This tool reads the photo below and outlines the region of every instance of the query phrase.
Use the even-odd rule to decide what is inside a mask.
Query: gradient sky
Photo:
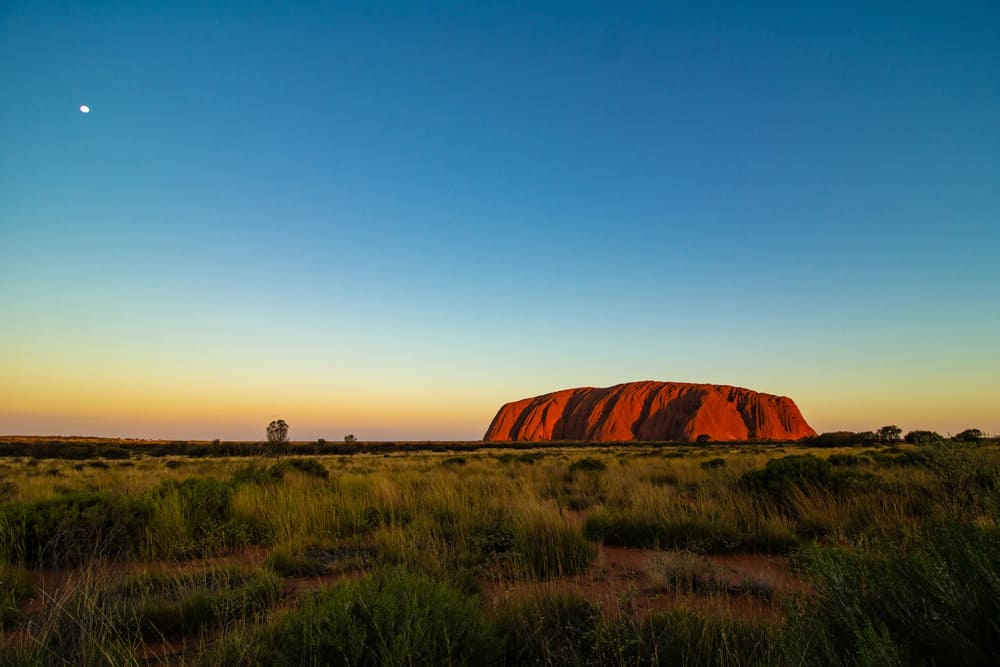
[[[647,379],[725,383],[792,396],[816,430],[869,429],[888,423],[953,433],[969,426],[1000,433],[1000,5],[996,2],[594,3],[438,3],[67,2],[5,1],[0,16],[0,433],[263,439],[268,420],[283,417],[293,438],[430,439],[480,438],[501,402],[563,388]]]

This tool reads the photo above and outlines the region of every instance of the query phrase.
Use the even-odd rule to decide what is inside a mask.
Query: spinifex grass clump
[[[36,585],[27,571],[22,568],[6,564],[0,564],[0,629],[5,629],[14,625],[22,619],[22,607],[28,599],[37,593]]]
[[[261,536],[258,529],[250,523],[236,519],[233,515],[233,482],[207,477],[188,478],[182,482],[168,481],[151,494],[158,505],[150,527],[149,543],[153,554],[171,558],[184,558],[212,555],[259,540]]]
[[[610,545],[646,548],[687,550],[696,553],[729,553],[741,551],[771,553],[784,553],[796,548],[798,541],[785,525],[777,522],[765,522],[752,526],[740,526],[739,518],[722,514],[678,513],[667,511],[653,512],[632,508],[596,510],[585,520],[584,533],[587,538]]]
[[[740,478],[740,484],[746,489],[780,502],[788,501],[789,495],[796,487],[809,486],[839,491],[843,491],[850,485],[863,479],[862,475],[853,470],[836,467],[827,460],[809,454],[788,456],[768,461],[764,468],[746,473]]]
[[[651,616],[641,627],[639,640],[631,645],[632,653],[622,664],[708,666],[717,667],[742,667],[751,666],[770,667],[781,664],[775,646],[776,628],[752,621],[712,617],[681,609]]]
[[[499,633],[504,639],[504,665],[536,665],[569,666],[595,664],[604,622],[599,607],[582,594],[553,585],[541,590],[512,597],[499,608],[495,620]]]
[[[269,471],[272,476],[279,477],[283,477],[286,472],[292,470],[321,479],[325,480],[329,479],[329,472],[324,465],[315,459],[299,458],[292,458],[273,465]]]
[[[813,550],[809,555],[807,572],[818,593],[814,600],[805,600],[792,618],[785,643],[790,664],[831,665],[1000,665],[1000,529],[982,529],[966,524],[949,524],[928,526],[908,542],[868,553],[837,549]]]
[[[274,665],[352,665],[356,666],[409,665],[481,665],[490,663],[497,652],[497,640],[483,619],[476,599],[443,584],[393,568],[354,581],[344,582],[315,595],[298,610],[285,615],[264,635],[261,650],[261,662]]]
[[[239,620],[249,619],[269,609],[277,600],[281,591],[280,579],[271,572],[263,571],[252,572],[235,569],[213,569],[198,573],[178,576],[165,575],[138,577],[110,589],[106,608],[115,610],[121,624],[149,639],[197,634]]]
[[[18,562],[38,566],[59,566],[78,563],[93,559],[126,557],[137,553],[143,543],[146,529],[154,512],[154,506],[149,499],[103,492],[73,492],[30,503],[14,503],[0,511],[0,551],[7,562]]]

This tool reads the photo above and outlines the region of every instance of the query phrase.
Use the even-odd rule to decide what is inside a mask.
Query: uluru
[[[604,388],[585,387],[563,390],[510,402],[501,407],[484,436],[484,441],[541,441],[564,440],[599,441],[694,441],[795,440],[816,435],[792,399],[733,386],[676,382],[642,381],[620,384]]]

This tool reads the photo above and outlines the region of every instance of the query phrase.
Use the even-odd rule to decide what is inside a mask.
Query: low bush
[[[37,591],[34,581],[27,571],[21,568],[7,564],[0,563],[0,629],[7,629],[22,619],[21,608]]]
[[[74,564],[93,559],[123,557],[136,554],[143,542],[146,528],[153,513],[153,505],[148,499],[105,492],[73,492],[31,503],[15,503],[0,511],[0,549],[7,562],[20,562],[40,566],[60,566]]]
[[[315,595],[298,610],[281,617],[264,646],[261,662],[274,665],[351,665],[355,666],[412,665],[478,665],[492,663],[498,652],[498,643],[489,626],[484,622],[476,599],[440,583],[393,568],[353,581],[342,583]]]
[[[933,431],[921,430],[915,430],[909,432],[904,436],[904,440],[908,443],[918,445],[928,445],[943,442],[945,437]]]
[[[322,463],[314,459],[296,458],[292,458],[273,465],[269,472],[273,477],[282,478],[287,470],[295,470],[303,474],[325,480],[329,479],[329,472]]]
[[[603,460],[592,457],[587,457],[574,461],[569,467],[570,472],[574,472],[579,471],[595,473],[607,470],[607,465]]]
[[[500,635],[504,638],[503,665],[540,665],[572,667],[578,665],[599,664],[597,655],[603,627],[601,611],[596,604],[579,593],[565,588],[553,586],[532,593],[520,595],[506,601],[497,611],[495,622]]]
[[[142,636],[147,639],[195,635],[240,620],[251,619],[267,610],[278,600],[281,590],[280,580],[273,574],[267,572],[249,573],[236,570],[216,570],[208,573],[159,581],[130,583],[126,596],[124,590],[118,592],[117,599],[121,615],[120,622],[126,626],[134,622]],[[109,593],[116,595],[113,588]]]
[[[698,666],[735,666],[756,665],[764,666],[778,664],[774,638],[775,630],[766,624],[709,617],[686,610],[677,610],[653,615],[642,625],[640,637],[635,651],[636,659],[629,664],[652,664]]]
[[[286,546],[279,546],[272,551],[266,562],[269,567],[279,574],[286,577],[307,577],[318,576],[329,572],[329,563],[333,560],[329,553],[321,549],[315,548],[293,548]]]
[[[983,529],[967,524],[930,524],[909,542],[879,550],[876,554],[837,549],[812,549],[807,556],[807,572],[817,595],[801,602],[792,614],[784,647],[788,663],[818,665],[993,665],[1000,664],[1000,530]]]
[[[787,530],[776,530],[765,527],[752,530],[739,530],[734,526],[709,517],[675,516],[662,516],[649,513],[622,511],[599,510],[588,517],[584,525],[584,534],[587,538],[610,545],[647,548],[687,550],[696,553],[729,553],[739,551],[770,553],[787,553],[799,544],[794,534]]]
[[[740,477],[738,485],[745,490],[779,502],[787,504],[794,489],[808,487],[823,489],[838,492],[865,478],[863,474],[853,470],[846,470],[835,467],[831,461],[808,454],[806,455],[795,455],[769,460],[763,469],[756,470],[745,473]]]

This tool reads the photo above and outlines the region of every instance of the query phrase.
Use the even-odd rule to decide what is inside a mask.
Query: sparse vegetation
[[[103,458],[9,458],[0,462],[0,618],[5,636],[1,664],[113,664],[412,664],[576,665],[721,664],[734,665],[995,664],[999,658],[1000,450],[989,438],[966,443],[944,440],[860,449],[857,442],[837,447],[714,444],[550,447],[527,451],[447,447],[323,455],[317,443],[288,446],[294,457],[232,457],[229,443],[206,445],[220,456],[136,453],[108,467],[87,465]],[[767,565],[761,572],[732,569],[745,562]]]

